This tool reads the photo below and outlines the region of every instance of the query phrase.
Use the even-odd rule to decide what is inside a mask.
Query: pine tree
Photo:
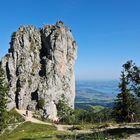
[[[74,122],[74,110],[70,107],[68,106],[67,102],[68,102],[63,93],[61,97],[61,98],[58,102],[56,108],[57,106],[57,114],[60,120],[60,122],[70,124]]]
[[[140,67],[139,67],[131,60],[129,61],[127,61],[123,66],[124,69],[129,81],[130,81],[129,87],[130,86],[131,87],[131,91],[139,97],[140,97]]]
[[[132,94],[130,89],[129,88],[129,81],[124,71],[122,71],[121,78],[120,77],[120,82],[119,86],[120,92],[117,96],[117,99],[115,101],[114,111],[115,115],[117,121],[128,122],[133,120],[133,118],[132,118],[134,113],[136,110],[136,102],[137,104],[136,100],[137,101],[134,95]]]
[[[4,78],[4,74],[3,70],[1,66],[1,62],[0,65],[0,132],[6,127],[6,123],[7,119],[6,120],[7,116],[6,118],[7,114],[7,109],[6,111],[7,104],[6,106],[7,102],[7,97],[8,87],[6,83],[5,82]]]

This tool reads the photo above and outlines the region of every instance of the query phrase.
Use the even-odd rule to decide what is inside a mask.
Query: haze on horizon
[[[18,29],[20,25],[28,25],[30,24],[35,26],[40,27],[44,24],[54,24],[58,20],[62,20],[65,24],[71,28],[78,45],[78,53],[76,65],[76,80],[105,80],[118,79],[122,68],[120,67],[128,60],[133,60],[138,65],[140,65],[140,17],[139,19],[140,11],[140,0],[119,0],[115,1],[109,0],[72,0],[40,0],[11,0],[1,0],[0,9],[1,24],[0,29],[0,57],[4,56],[7,51],[9,47],[10,37],[12,33]]]

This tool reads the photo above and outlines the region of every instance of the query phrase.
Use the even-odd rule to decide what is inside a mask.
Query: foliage
[[[42,98],[41,97],[38,101],[37,106],[38,109],[43,109],[45,104],[45,100]]]
[[[139,96],[140,96],[140,67],[136,66],[136,64],[131,60],[129,61],[127,61],[123,66],[125,72],[129,82],[129,85],[132,92],[133,90],[133,94],[134,93]]]
[[[8,124],[16,123],[20,122],[24,122],[26,120],[22,117],[24,116],[21,116],[14,108],[8,112]]]
[[[75,122],[73,123],[78,124],[93,123],[91,124],[96,123],[109,122],[113,120],[112,115],[112,109],[110,108],[105,108],[97,112],[93,109],[92,108],[88,110],[77,109],[76,108],[74,112],[75,118]]]
[[[130,82],[128,76],[128,74],[124,71],[126,70],[123,70],[121,76],[119,85],[120,91],[121,92],[117,95],[117,99],[115,101],[114,110],[114,114],[117,121],[122,121],[126,122],[133,121],[133,115],[136,109],[136,103],[137,99],[135,97],[131,92],[131,88],[130,90],[129,85]]]
[[[9,53],[4,56],[8,59],[10,58],[10,54]]]
[[[15,39],[17,33],[15,32],[13,32],[11,37],[13,38],[11,39]]]
[[[136,105],[135,116],[134,114],[134,119],[136,122],[140,122],[140,101],[138,101]]]
[[[98,122],[102,123],[103,122],[109,122],[113,121],[112,113],[112,109],[110,108],[104,108],[104,109],[100,111],[95,113],[95,115],[94,122],[98,123]]]
[[[135,134],[136,134],[140,133],[140,129],[138,128],[117,128],[113,129],[107,129],[103,131],[95,132],[90,134],[86,133],[88,134],[79,134],[71,135],[65,134],[67,135],[62,135],[62,134],[57,137],[62,139],[60,140],[67,140],[65,139],[74,140],[76,139],[81,140],[114,140],[127,139],[130,135]]]
[[[57,106],[56,104],[58,116],[60,120],[60,122],[64,123],[71,124],[73,123],[75,118],[74,114],[74,110],[70,107],[69,106],[67,103],[68,103],[64,95],[62,95],[61,98],[62,99],[58,101]]]
[[[74,124],[82,124],[83,122],[83,117],[82,119],[84,112],[85,114],[85,110],[81,109],[75,109],[74,111],[75,121],[74,119]]]
[[[54,126],[42,124],[38,124],[29,122],[26,122],[20,125],[10,133],[6,134],[8,133],[6,133],[1,136],[0,135],[0,140],[24,140],[22,139],[29,140],[38,140],[47,139],[51,138],[50,139],[54,137],[59,133],[61,134],[61,132],[57,131],[57,130]]]
[[[7,105],[7,98],[8,90],[8,86],[5,82],[4,74],[3,70],[1,66],[1,62],[0,64],[0,131],[1,131],[6,127],[7,121],[7,109],[6,111]]]
[[[59,140],[73,140],[77,139],[86,140],[105,140],[116,139],[114,140],[127,139],[131,134],[135,134],[140,133],[140,129],[138,128],[125,128],[107,129],[106,130],[99,132],[94,132],[90,134],[80,134],[73,132],[75,133],[68,133],[61,131],[57,131],[57,129],[53,126],[41,124],[37,124],[29,122],[26,122],[20,125],[14,130],[10,133],[7,133],[0,136],[0,140],[44,140],[48,139]],[[74,130],[80,130],[79,127],[73,127]]]
[[[94,105],[96,106],[92,106],[92,107],[94,111],[94,112],[98,112],[104,109],[106,107],[99,105]]]
[[[77,134],[69,135],[71,134],[67,135],[69,134],[61,135],[56,136],[62,140],[108,140],[109,139],[108,135],[101,132],[94,132],[96,133],[88,134]]]

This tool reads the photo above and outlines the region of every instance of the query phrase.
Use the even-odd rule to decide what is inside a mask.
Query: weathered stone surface
[[[42,29],[38,29],[32,26],[21,26],[18,31],[13,33],[10,45],[9,53],[5,55],[2,59],[2,66],[5,71],[6,80],[8,81],[10,86],[9,95],[9,99],[8,108],[10,109],[14,107],[21,109],[26,109],[28,104],[32,110],[35,110],[38,102],[42,97],[45,101],[45,106],[44,108],[49,116],[49,118],[55,118],[57,115],[57,111],[56,106],[57,102],[61,99],[63,93],[68,101],[69,106],[74,107],[75,91],[75,86],[74,65],[76,57],[76,50],[77,48],[75,40],[74,40],[71,32],[64,24],[60,21],[53,25],[45,25]]]

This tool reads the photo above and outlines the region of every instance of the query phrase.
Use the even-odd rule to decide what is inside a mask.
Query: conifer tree
[[[74,110],[70,107],[69,107],[67,103],[67,99],[65,97],[63,93],[61,97],[61,98],[58,102],[56,108],[57,106],[57,113],[59,114],[57,114],[60,120],[60,122],[66,123],[69,124],[73,123],[75,118],[74,117]]]
[[[118,121],[126,122],[133,121],[133,115],[136,110],[136,101],[137,101],[134,95],[132,94],[130,89],[129,88],[129,81],[127,75],[126,77],[125,71],[122,71],[122,72],[119,85],[120,92],[117,96],[117,99],[115,101],[114,111],[117,122]]]
[[[136,64],[131,60],[129,61],[127,61],[123,66],[124,69],[130,84],[128,85],[131,87],[131,91],[139,97],[140,97],[140,67],[136,66]]]
[[[7,103],[7,97],[8,87],[6,83],[5,82],[4,77],[4,73],[2,67],[1,66],[1,62],[0,65],[0,132],[6,127],[6,123],[7,119],[6,120],[7,116],[7,109],[6,111]]]

